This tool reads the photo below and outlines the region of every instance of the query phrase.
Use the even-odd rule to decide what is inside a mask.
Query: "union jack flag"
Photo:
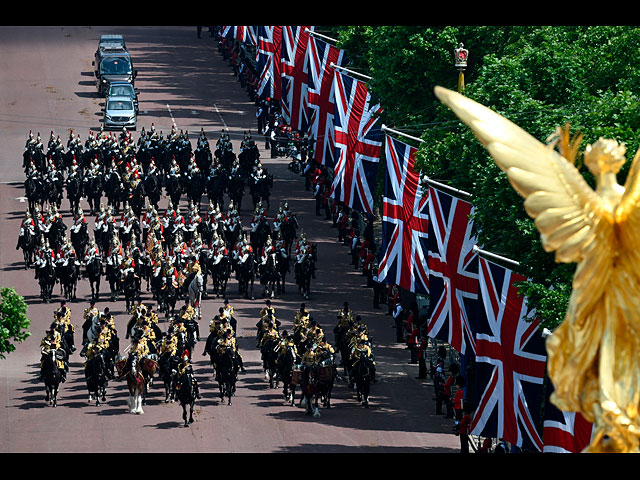
[[[476,243],[475,237],[472,233],[473,223],[470,217],[474,210],[471,204],[434,188],[429,187],[428,261],[430,300],[430,319],[428,325],[428,336],[445,341],[463,355],[467,353],[467,347],[475,351],[475,338],[469,315],[470,310],[478,300],[478,255],[473,249]]]
[[[478,385],[485,388],[478,388],[479,399],[476,403],[477,407],[470,428],[472,434],[503,439],[521,448],[542,450],[543,444],[539,431],[542,390],[546,367],[546,351],[538,320],[534,311],[528,311],[526,299],[519,294],[515,283],[525,281],[525,277],[480,257],[479,262],[479,279],[482,307],[477,319],[475,376]]]
[[[306,130],[307,126],[306,112],[307,108],[307,88],[308,78],[307,57],[306,53],[309,36],[307,29],[313,31],[314,26],[284,26],[282,33],[282,74],[282,115],[286,122],[295,130]]]
[[[334,116],[335,110],[333,84],[334,69],[330,66],[332,62],[339,66],[346,66],[348,61],[343,50],[310,35],[307,49],[308,83],[307,91],[308,99],[307,111],[308,115],[308,134],[315,140],[314,149],[314,160],[328,167],[333,167],[335,163],[334,156]]]
[[[335,128],[335,153],[336,161],[333,180],[330,191],[330,196],[356,210],[371,214],[373,213],[373,197],[382,144],[382,132],[378,124],[378,117],[382,110],[379,104],[372,103],[367,84],[336,70],[334,76],[335,108],[334,124]]]
[[[275,100],[281,100],[281,56],[282,26],[258,26],[257,37],[258,42],[256,52],[256,70],[260,72],[257,93],[259,98],[271,98]]]
[[[398,285],[402,288],[417,293],[428,293],[427,251],[428,223],[428,191],[424,193],[420,183],[419,173],[414,170],[416,148],[387,135],[385,143],[386,172],[385,179],[385,191],[383,199],[382,251],[384,254],[380,262],[378,277],[379,281]]]
[[[222,31],[222,36],[226,38],[232,38],[240,42],[245,43],[251,45],[257,45],[257,38],[256,29],[259,27],[253,26],[223,26]]]
[[[546,399],[544,411],[543,438],[544,447],[542,452],[549,453],[580,453],[590,444],[593,428],[593,423],[586,420],[580,413],[572,412],[565,412],[558,409],[555,405],[550,402],[550,397],[553,391],[553,384],[547,377],[546,388]]]

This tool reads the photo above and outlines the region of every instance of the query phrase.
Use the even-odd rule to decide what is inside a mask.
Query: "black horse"
[[[253,292],[253,288],[256,272],[254,252],[247,253],[247,258],[243,261],[238,261],[236,265],[236,271],[239,287],[239,293],[245,295],[245,298],[249,298],[254,299]]]
[[[278,369],[277,364],[278,352],[275,350],[278,343],[278,339],[269,339],[264,341],[263,345],[261,347],[261,357],[263,364],[263,369],[265,373],[265,376],[269,381],[270,388],[276,388],[278,380]]]
[[[226,296],[227,285],[231,272],[231,263],[228,256],[224,255],[217,264],[212,262],[215,260],[211,258],[207,267],[208,272],[210,273],[213,291],[217,297],[221,295]]]
[[[293,346],[288,346],[285,351],[278,356],[277,367],[276,388],[278,387],[278,383],[280,380],[283,384],[283,392],[284,398],[292,407],[295,402],[295,393],[296,385],[294,379],[294,372],[296,369],[296,365],[298,362],[298,357]]]
[[[224,351],[217,356],[216,362],[217,370],[216,375],[219,386],[220,395],[220,399],[224,401],[225,395],[228,399],[227,404],[232,405],[231,397],[235,394],[237,377],[239,368],[239,364],[236,352],[232,347],[227,347]]]
[[[305,299],[308,299],[310,294],[310,287],[311,279],[314,274],[315,264],[315,260],[314,245],[312,248],[312,252],[304,256],[301,262],[296,264],[296,283],[298,286],[299,291]]]
[[[165,403],[172,402],[176,399],[177,373],[179,358],[177,355],[172,355],[171,351],[166,351],[158,358],[159,371],[159,375],[163,382],[165,390]]]
[[[106,402],[106,389],[108,385],[108,370],[104,352],[99,352],[99,353],[87,361],[85,367],[85,377],[89,395],[89,401],[96,400],[96,406],[100,406],[100,401]]]
[[[45,260],[45,264],[41,267],[37,269],[37,276],[41,292],[40,296],[45,303],[47,303],[51,300],[53,291],[56,281],[56,275],[55,266],[52,259],[49,257]]]
[[[357,395],[357,399],[365,408],[369,407],[370,386],[372,381],[371,372],[373,365],[371,357],[363,355],[358,362],[357,361],[351,370],[356,387]]]
[[[262,296],[274,298],[279,280],[279,273],[277,259],[277,252],[273,252],[267,256],[265,263],[260,265],[260,283],[264,286]]]
[[[110,264],[109,261],[106,266],[106,277],[108,281],[110,286],[111,296],[111,301],[117,301],[120,293],[121,293],[122,273],[121,269],[114,255]]]
[[[55,408],[57,405],[57,397],[59,389],[59,386],[62,380],[62,373],[58,367],[57,360],[61,360],[66,354],[63,349],[51,349],[47,354],[43,356],[41,370],[41,377],[44,382],[46,391],[45,400],[47,402]]]
[[[36,245],[36,234],[31,232],[28,228],[22,228],[20,236],[19,234],[18,242],[16,246],[16,250],[22,248],[25,265],[24,269],[29,269],[32,265],[34,253]]]
[[[286,276],[290,271],[290,256],[284,251],[279,251],[276,256],[277,267],[278,273],[277,286],[277,290],[276,290],[278,294],[285,294],[285,284]]]
[[[67,198],[69,201],[70,207],[70,211],[73,212],[77,211],[82,194],[82,182],[81,177],[77,174],[71,175],[67,178],[66,187]]]
[[[89,280],[91,288],[91,298],[96,301],[99,297],[100,289],[100,283],[101,277],[103,273],[103,268],[102,261],[99,255],[95,255],[86,263],[86,276]]]
[[[194,423],[193,414],[194,408],[196,397],[197,399],[195,388],[195,380],[192,372],[188,371],[177,377],[176,396],[182,406],[183,414],[184,426],[188,427],[190,423]],[[187,406],[189,409],[189,415],[187,415]]]
[[[35,206],[38,205],[42,206],[44,202],[44,184],[41,178],[36,175],[32,175],[27,178],[24,183],[25,189],[25,195],[27,198],[29,210],[34,213]]]
[[[131,307],[135,304],[136,299],[139,298],[138,278],[134,270],[132,269],[124,275],[122,279],[122,288],[125,298],[126,311],[131,311]]]

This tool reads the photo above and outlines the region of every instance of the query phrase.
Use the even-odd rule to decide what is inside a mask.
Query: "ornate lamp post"
[[[455,67],[459,70],[458,85],[458,92],[462,92],[464,89],[464,71],[467,67],[468,51],[469,50],[465,49],[463,43],[459,43],[458,48],[454,49],[454,57]]]

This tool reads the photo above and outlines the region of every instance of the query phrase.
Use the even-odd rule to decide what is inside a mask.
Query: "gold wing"
[[[596,227],[602,219],[610,232],[613,221],[612,212],[606,208],[601,198],[588,184],[573,164],[557,152],[552,145],[545,145],[516,125],[488,108],[458,93],[436,86],[435,94],[445,104],[470,128],[485,147],[501,170],[505,172],[512,186],[525,200],[524,205],[529,216],[533,218],[540,233],[543,246],[546,252],[556,251],[556,261],[567,263],[583,260],[585,248],[589,246],[601,229]]]
[[[622,245],[629,251],[633,252],[637,251],[640,244],[640,209],[637,207],[640,206],[640,149],[635,155],[624,186],[624,193],[616,210],[616,222],[619,226],[620,236]]]

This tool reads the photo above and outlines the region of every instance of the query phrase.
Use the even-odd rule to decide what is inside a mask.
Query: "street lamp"
[[[469,50],[465,49],[463,43],[458,43],[458,48],[454,49],[454,55],[455,67],[459,70],[458,85],[458,92],[462,92],[464,89],[464,71],[467,67],[468,51]]]

